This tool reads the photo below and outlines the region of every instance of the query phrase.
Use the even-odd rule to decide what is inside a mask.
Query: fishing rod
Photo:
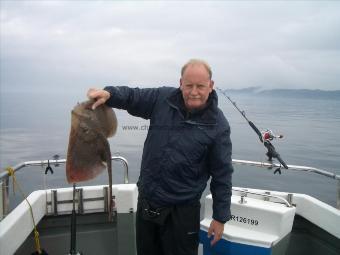
[[[76,251],[76,219],[75,202],[76,185],[77,184],[73,183],[73,207],[71,217],[71,234],[70,247],[70,251],[68,255],[81,255],[84,253]]]
[[[270,141],[274,139],[275,138],[283,138],[283,136],[281,135],[274,135],[274,134],[271,130],[267,129],[261,132],[255,125],[253,122],[248,119],[245,113],[245,111],[241,110],[233,100],[222,90],[218,88],[216,88],[220,93],[230,101],[240,114],[241,114],[258,136],[262,144],[267,148],[267,152],[266,154],[268,157],[268,161],[272,161],[273,158],[276,158],[285,169],[289,169],[288,168],[287,164],[283,161],[280,155],[276,150],[274,146]],[[277,171],[281,174],[280,168],[279,168],[275,170],[274,175]]]

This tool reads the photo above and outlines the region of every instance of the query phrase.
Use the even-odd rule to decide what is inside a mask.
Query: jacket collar
[[[184,101],[183,99],[181,90],[178,88],[172,92],[167,99],[169,105],[177,110],[183,118],[187,122],[194,124],[207,124],[209,125],[216,124],[218,109],[217,111],[218,99],[217,94],[214,89],[209,95],[206,107],[202,109],[194,111],[188,111],[185,107]]]

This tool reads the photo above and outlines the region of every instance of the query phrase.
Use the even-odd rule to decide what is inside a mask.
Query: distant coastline
[[[247,87],[249,88],[235,89],[222,89],[228,94],[232,94],[237,95],[235,94],[245,95],[268,96],[282,97],[301,98],[310,98],[331,99],[340,100],[340,90],[335,90],[329,91],[331,90],[309,89],[264,89],[260,87]]]

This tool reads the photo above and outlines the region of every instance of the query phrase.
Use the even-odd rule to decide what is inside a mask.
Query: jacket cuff
[[[113,87],[107,86],[102,89],[106,91],[110,94],[110,96],[109,100],[111,98],[113,93],[112,88]]]
[[[107,86],[102,89],[106,91],[110,94],[110,95],[109,99],[105,102],[105,104],[111,107],[113,107],[113,103],[112,100],[115,93],[115,90],[118,89],[112,86]]]
[[[214,220],[219,222],[223,224],[224,224],[231,219],[224,220],[218,219],[217,220],[214,216],[213,218]]]

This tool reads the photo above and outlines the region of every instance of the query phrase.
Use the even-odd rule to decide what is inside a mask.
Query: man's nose
[[[197,87],[195,84],[192,88],[191,93],[192,94],[196,95],[198,91]]]

